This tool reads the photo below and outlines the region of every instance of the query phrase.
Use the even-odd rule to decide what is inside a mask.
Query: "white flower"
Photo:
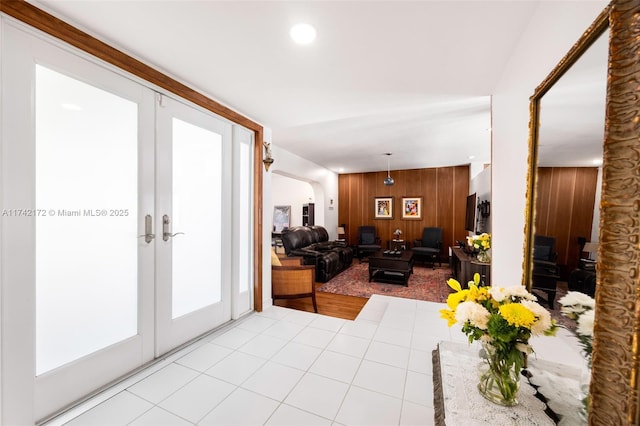
[[[589,296],[580,292],[570,291],[565,295],[557,301],[562,305],[563,305],[563,309],[571,309],[570,313],[571,312],[581,312],[588,309],[595,309],[595,300]]]
[[[551,327],[552,323],[551,316],[548,310],[547,310],[539,304],[535,302],[527,300],[523,300],[521,304],[528,309],[533,312],[537,319],[531,328],[532,335],[543,335],[545,331]]]
[[[593,337],[594,320],[595,310],[589,310],[583,314],[579,317],[576,332],[581,335],[586,336]]]
[[[492,298],[500,303],[506,299],[510,299],[514,297],[533,301],[538,300],[535,296],[529,293],[524,286],[520,285],[514,285],[516,286],[504,287],[491,287],[490,292]]]
[[[463,324],[468,321],[474,326],[485,331],[487,327],[490,314],[488,310],[478,303],[469,301],[460,303],[456,308],[455,317],[458,323]]]

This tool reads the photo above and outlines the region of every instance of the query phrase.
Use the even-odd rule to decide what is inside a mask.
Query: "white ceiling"
[[[398,1],[110,1],[92,0],[76,1],[44,0],[31,2],[272,129],[272,144],[340,173],[387,170],[387,158],[382,153],[391,152],[391,169],[404,169],[490,162],[490,97],[517,42],[540,0],[482,1]],[[288,34],[291,25],[305,21],[317,29],[317,40],[309,46],[294,45]]]

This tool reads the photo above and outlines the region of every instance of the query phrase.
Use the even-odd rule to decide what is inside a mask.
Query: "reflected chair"
[[[381,240],[377,237],[375,227],[373,226],[359,226],[358,229],[358,233],[357,254],[359,259],[361,259],[367,255],[381,250]]]
[[[414,246],[411,250],[417,258],[427,262],[431,261],[434,270],[436,259],[441,267],[441,252],[443,236],[443,228],[439,227],[425,227],[422,234],[422,238],[414,240]]]
[[[556,262],[557,258],[556,246],[556,238],[551,236],[535,235],[534,240],[532,279],[532,290],[539,290],[546,293],[547,297],[546,301],[550,308],[553,309],[555,297],[557,290],[557,282],[559,278],[559,268]]]
[[[301,257],[293,257],[278,259],[273,259],[273,252],[272,257],[272,269],[271,273],[272,281],[272,299],[291,299],[311,297],[314,311],[316,313],[318,312],[315,289],[315,265],[301,265]]]

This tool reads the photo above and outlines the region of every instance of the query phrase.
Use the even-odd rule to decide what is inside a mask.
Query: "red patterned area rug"
[[[433,269],[429,267],[414,266],[414,273],[409,277],[408,286],[376,282],[369,282],[368,263],[355,264],[315,290],[317,291],[345,295],[356,296],[368,298],[375,294],[437,302],[445,302],[450,291],[446,281],[452,276],[449,267],[437,267]]]
[[[448,267],[438,267],[434,269],[430,267],[414,266],[414,272],[410,277],[407,288],[403,285],[374,282],[369,282],[368,269],[368,263],[354,263],[352,266],[315,290],[317,291],[336,294],[369,298],[374,294],[445,303],[448,296],[452,291],[446,282],[452,275]],[[566,293],[566,283],[559,282],[554,309],[550,309],[551,316],[555,319],[558,324],[570,329],[575,329],[575,323],[561,314],[559,305],[557,301]],[[542,305],[548,308],[546,304]]]

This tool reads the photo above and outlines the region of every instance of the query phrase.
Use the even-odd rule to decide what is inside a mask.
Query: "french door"
[[[174,347],[211,329],[211,324],[220,324],[230,318],[230,286],[223,286],[222,282],[231,283],[230,269],[221,266],[229,263],[231,250],[223,248],[223,242],[231,242],[231,231],[221,225],[230,221],[231,205],[230,188],[223,186],[222,177],[230,174],[231,155],[230,144],[232,125],[172,99],[159,95],[157,114],[157,167],[163,172],[157,174],[156,186],[157,190],[156,217],[158,222],[156,236],[157,314],[157,329],[156,354],[160,355]]]
[[[238,269],[242,265],[251,269],[250,249],[252,237],[231,214],[246,206],[252,186],[238,176],[250,173],[251,157],[235,156],[235,151],[252,142],[249,132],[199,109],[161,95],[143,85],[16,25],[2,22],[2,117],[0,202],[2,295],[2,424],[29,424],[44,418],[170,350],[231,319],[232,301],[235,315],[246,311],[248,293],[239,291],[250,277]],[[237,149],[231,141],[237,133],[242,141]],[[244,215],[244,227],[253,219]],[[239,196],[231,188],[240,184]]]

